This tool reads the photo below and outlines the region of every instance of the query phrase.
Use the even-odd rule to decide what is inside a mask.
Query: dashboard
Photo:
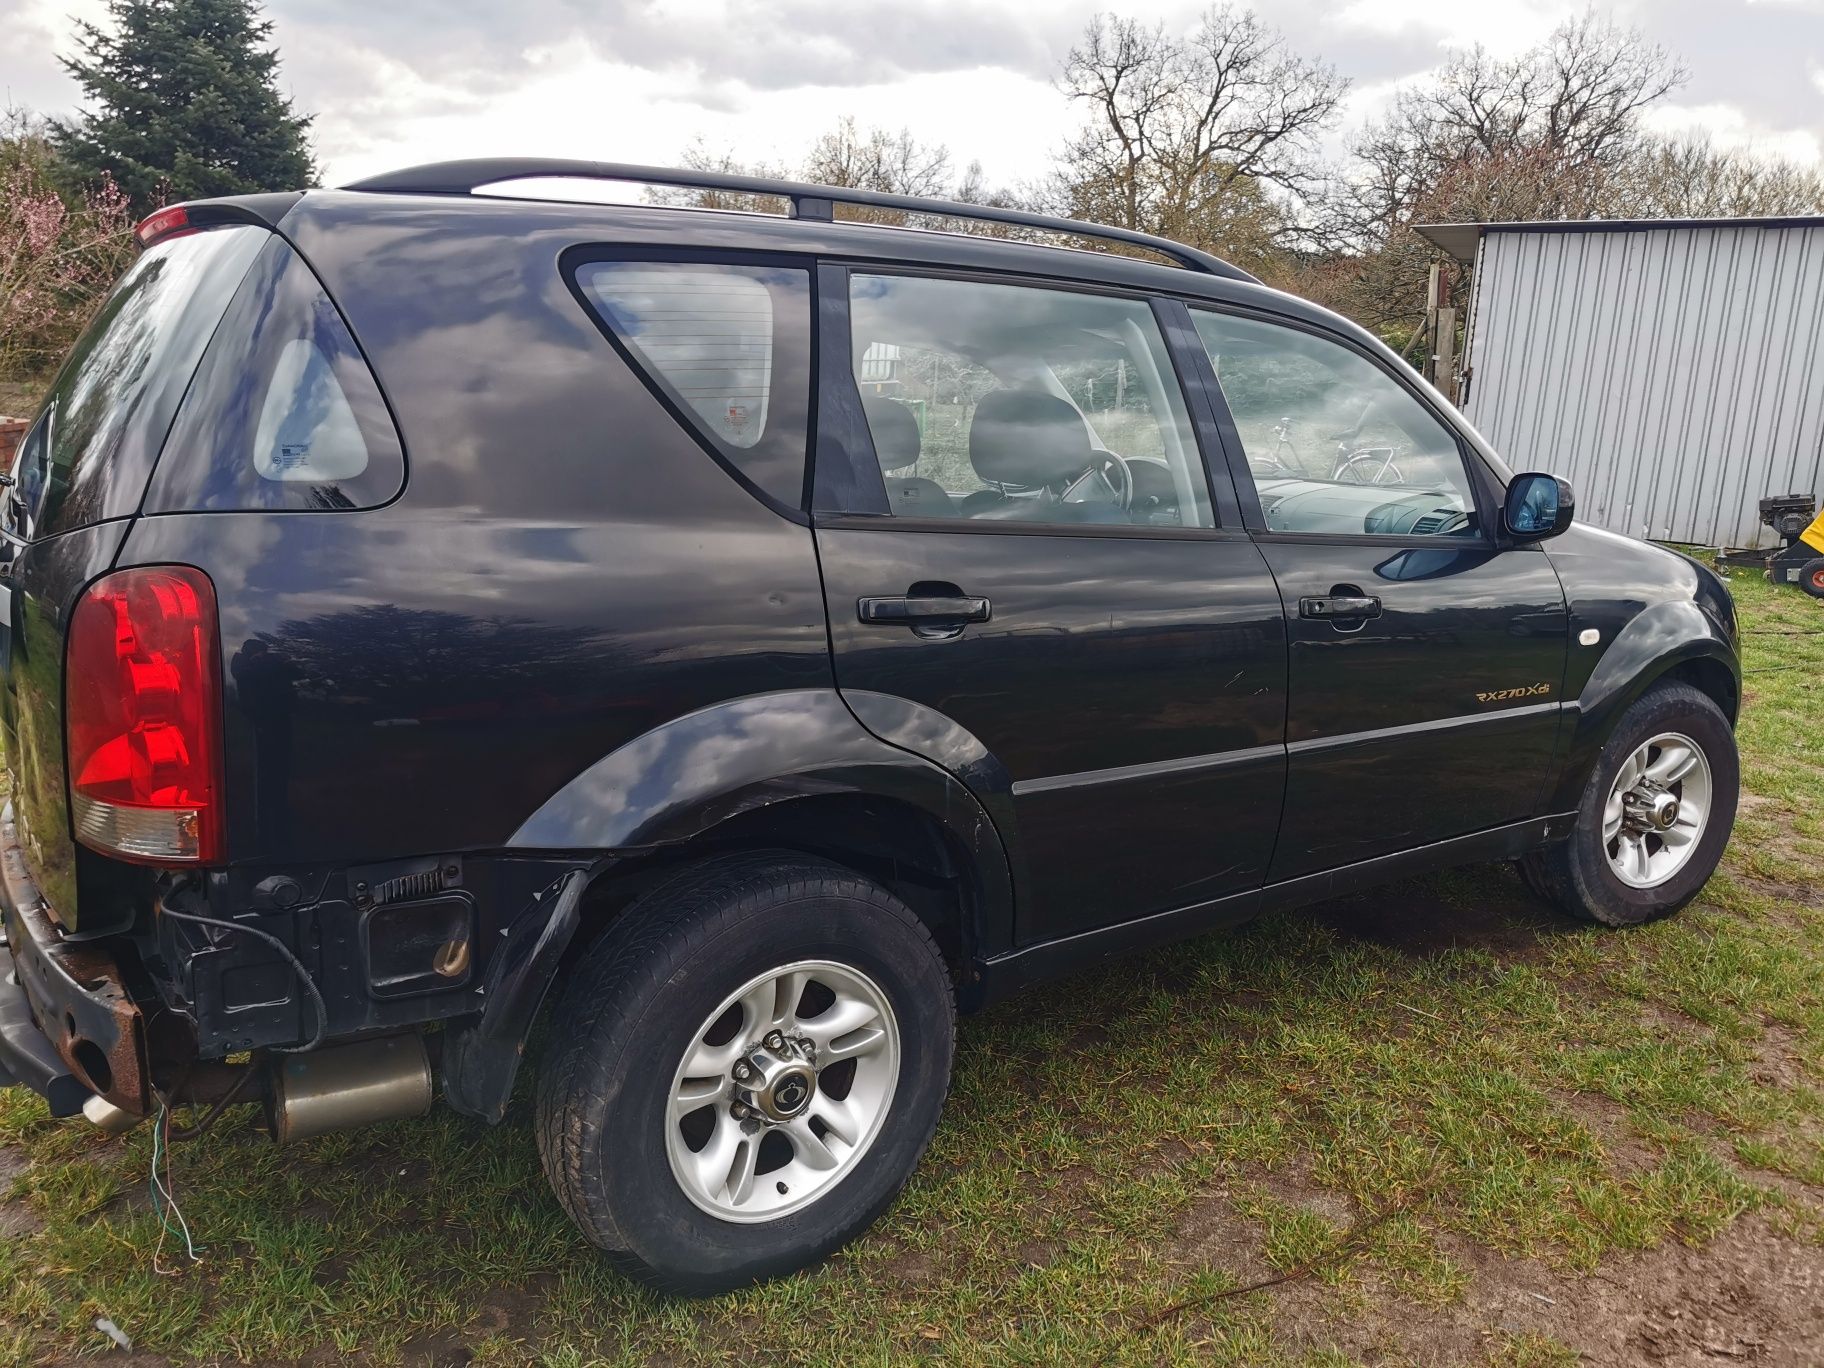
[[[1265,521],[1270,530],[1318,533],[1441,536],[1474,534],[1473,510],[1464,509],[1460,495],[1450,490],[1426,490],[1400,486],[1331,482],[1294,478],[1256,478]]]

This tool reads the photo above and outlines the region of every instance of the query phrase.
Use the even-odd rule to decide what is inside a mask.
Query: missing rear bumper
[[[11,804],[0,815],[0,913],[7,937],[7,971],[0,985],[0,1065],[17,1081],[46,1097],[55,1116],[78,1112],[92,1093],[126,1113],[143,1116],[148,1108],[143,1016],[126,989],[113,955],[99,945],[68,943],[47,915],[45,903],[24,865]]]

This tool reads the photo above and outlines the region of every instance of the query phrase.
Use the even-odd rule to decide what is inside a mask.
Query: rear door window
[[[803,268],[709,263],[616,261],[584,261],[574,275],[583,298],[647,380],[716,455],[770,498],[793,508],[802,507],[808,438],[810,294],[809,273]]]
[[[272,237],[223,319],[176,420],[147,497],[147,512],[258,510],[348,510],[375,506],[391,499],[404,483],[404,459],[397,433],[376,382],[338,310],[303,260],[281,239]]]
[[[43,537],[134,512],[186,388],[225,309],[270,233],[255,226],[228,226],[169,238],[147,249],[121,279],[70,354],[48,398],[32,442],[23,447],[15,472],[30,534]]]
[[[1198,447],[1159,324],[1147,301],[1034,286],[858,272],[851,277],[851,324],[854,374],[894,515],[905,517],[1184,528],[1212,528],[1214,519]]]

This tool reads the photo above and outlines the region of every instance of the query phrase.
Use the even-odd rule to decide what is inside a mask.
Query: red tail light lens
[[[187,230],[189,226],[188,211],[182,206],[172,206],[153,213],[138,224],[134,231],[141,248],[150,246],[159,239]]]
[[[71,807],[76,838],[97,851],[142,863],[218,863],[224,855],[220,768],[221,693],[216,602],[209,578],[191,567],[162,566],[124,570],[105,576],[87,590],[73,611],[68,637],[66,687]]]

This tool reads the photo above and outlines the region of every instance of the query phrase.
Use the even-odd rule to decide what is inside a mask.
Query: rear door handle
[[[1339,594],[1319,597],[1302,597],[1299,601],[1301,618],[1337,621],[1359,621],[1380,617],[1382,612],[1381,600],[1374,596],[1354,594]]]
[[[863,597],[858,600],[858,616],[862,622],[897,625],[911,625],[921,623],[968,623],[989,621],[992,607],[986,597],[960,596],[913,596]]]

